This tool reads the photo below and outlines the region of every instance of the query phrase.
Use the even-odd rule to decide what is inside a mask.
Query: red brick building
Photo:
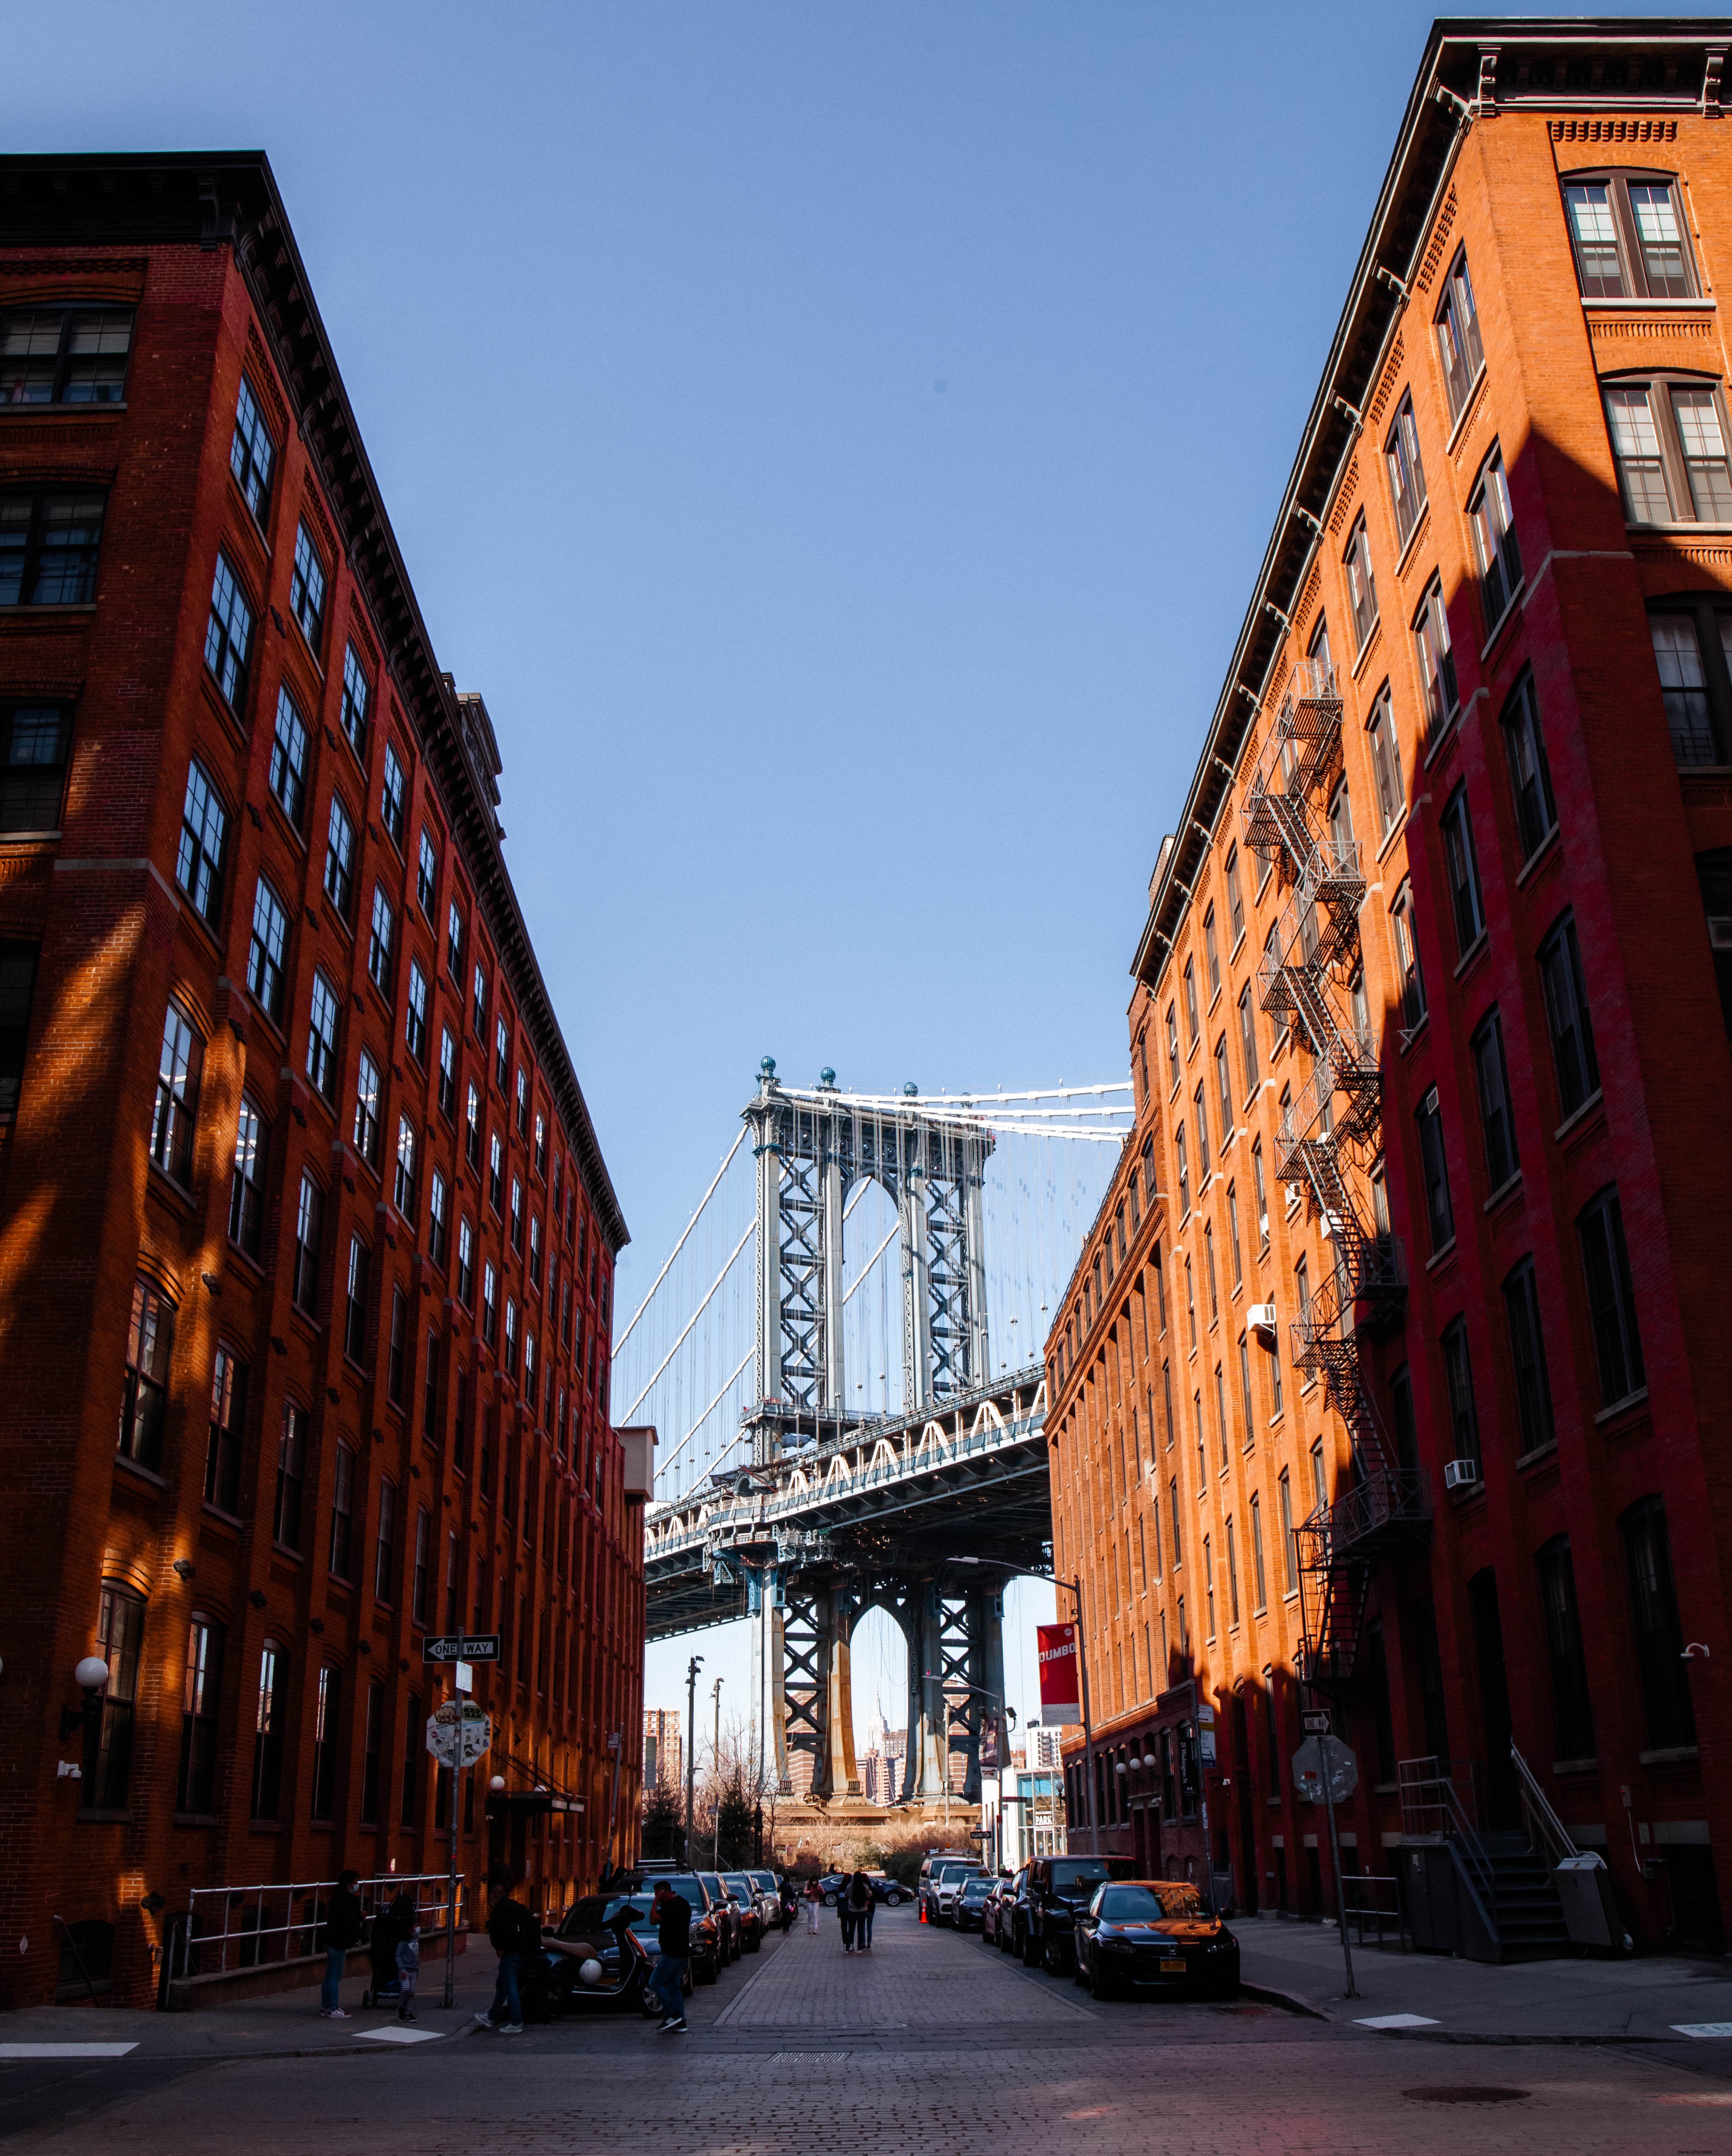
[[[613,1268],[626,1229],[503,862],[493,723],[439,668],[266,161],[248,156],[0,159],[0,1652],[8,1741],[0,1752],[0,2005],[47,1999],[84,1964],[126,1999],[150,1997],[165,1925],[208,1885],[445,1871],[453,1810],[465,1874],[502,1852],[556,1905],[624,1850],[637,1816],[641,1725],[643,1442],[627,1453],[606,1414]],[[422,1661],[427,1633],[498,1630],[504,1658],[476,1686],[495,1722],[491,1755],[452,1793],[425,1755],[422,1725],[450,1680]],[[75,1667],[95,1654],[109,1675],[86,1716]]]
[[[1051,1342],[1059,1569],[1082,1573],[1109,1843],[1227,1882],[1239,1906],[1334,1907],[1326,1820],[1293,1787],[1302,1706],[1327,1702],[1362,1771],[1344,1825],[1344,1871],[1417,1881],[1452,1836],[1506,1953],[1542,1943],[1516,1906],[1541,1800],[1609,1866],[1625,1924],[1641,1943],[1716,1946],[1732,1878],[1732,1701],[1727,1695],[1732,1362],[1722,1301],[1732,1173],[1732,439],[1719,275],[1732,273],[1732,135],[1720,86],[1732,22],[1451,23],[1434,28],[1175,836],[1163,850],[1133,968],[1139,1127]],[[1072,1757],[1072,1837],[1087,1801]]]

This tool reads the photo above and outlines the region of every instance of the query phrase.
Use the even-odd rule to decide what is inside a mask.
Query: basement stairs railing
[[[1352,1462],[1348,1487],[1297,1528],[1302,1584],[1301,1680],[1320,1691],[1340,1693],[1354,1676],[1375,1563],[1386,1551],[1424,1541],[1430,1522],[1423,1485],[1414,1466],[1398,1459],[1380,1420],[1361,1361],[1361,1342],[1401,1323],[1407,1296],[1405,1257],[1399,1240],[1370,1219],[1360,1187],[1380,1145],[1382,1073],[1376,1041],[1337,1007],[1339,987],[1350,983],[1360,963],[1359,914],[1367,888],[1358,841],[1318,833],[1313,805],[1339,769],[1343,705],[1333,670],[1319,660],[1302,661],[1243,796],[1245,843],[1276,869],[1292,894],[1258,973],[1262,1008],[1288,1028],[1313,1067],[1285,1106],[1277,1136],[1277,1178],[1303,1192],[1308,1219],[1319,1219],[1335,1257],[1334,1276],[1310,1295],[1291,1326],[1294,1366],[1320,1377],[1349,1435]]]

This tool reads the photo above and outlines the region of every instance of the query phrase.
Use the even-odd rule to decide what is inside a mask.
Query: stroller
[[[399,1893],[387,1909],[374,1914],[368,1944],[371,1981],[359,2001],[362,2010],[398,2007],[403,1999],[403,1989],[398,1965],[398,1946],[414,1934],[416,1915],[414,1902],[408,1893]]]

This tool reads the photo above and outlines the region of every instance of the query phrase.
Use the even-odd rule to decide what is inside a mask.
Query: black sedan
[[[1138,1993],[1231,1997],[1238,1989],[1240,1967],[1239,1945],[1221,1919],[1206,1911],[1195,1887],[1186,1881],[1113,1881],[1098,1888],[1075,1925],[1075,1977],[1097,1999]]]
[[[951,1920],[958,1932],[983,1931],[984,1911],[989,1897],[994,1892],[999,1882],[990,1876],[982,1875],[966,1879],[951,1907]]]

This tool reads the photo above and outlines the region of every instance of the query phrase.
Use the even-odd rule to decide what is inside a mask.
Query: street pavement
[[[469,2017],[487,1998],[492,1958],[481,1941],[465,1959],[463,2007],[450,2016],[424,1999],[418,2045],[380,2044],[362,2032],[383,2022],[321,2023],[313,1992],[176,2017],[68,2010],[0,2016],[0,2044],[75,2041],[136,2041],[124,2058],[0,2059],[0,2138],[8,2156],[75,2156],[115,2142],[146,2156],[375,2156],[381,2148],[433,2156],[563,2156],[575,2148],[614,2156],[998,2156],[1006,2145],[1061,2145],[1103,2155],[1375,2151],[1376,2156],[1478,2156],[1520,2143],[1524,2155],[1718,2156],[1732,2148],[1732,2045],[1630,2032],[1569,2043],[1441,2026],[1403,2037],[1367,2030],[1329,1991],[1317,1947],[1339,1943],[1319,1928],[1246,1924],[1258,1964],[1315,1984],[1319,2006],[1302,2014],[1269,2001],[1093,2003],[1067,1981],[1025,1970],[975,1938],[921,1926],[910,1911],[879,1913],[871,1954],[844,1955],[835,1917],[825,1912],[816,1938],[798,1928],[693,1994],[688,2035],[666,2037],[637,2017],[585,2017],[509,2038],[476,2030]],[[1386,1955],[1408,1998],[1447,2005],[1426,1984],[1440,1965],[1465,1982],[1519,1975]]]

